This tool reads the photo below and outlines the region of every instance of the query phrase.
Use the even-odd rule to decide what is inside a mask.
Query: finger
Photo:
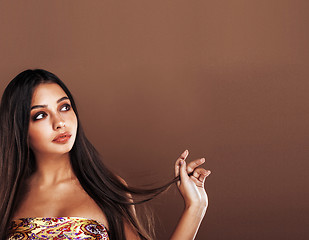
[[[179,176],[179,174],[180,166],[179,161],[175,162],[179,164],[175,164],[175,177]]]
[[[180,156],[179,158],[185,160],[187,157],[189,153],[188,150],[185,150]]]
[[[206,171],[201,174],[200,175],[198,179],[200,181],[204,183],[206,179],[211,173],[211,171],[207,170],[209,171]]]
[[[187,157],[189,152],[187,151],[189,150],[185,150],[176,161],[175,164],[175,176],[178,176],[179,175],[180,163],[181,160],[185,160]]]
[[[205,162],[205,158],[201,158],[190,162],[187,166],[187,170],[189,174],[190,173],[194,171],[197,167],[201,165]]]
[[[189,177],[187,173],[186,166],[186,162],[184,160],[180,160],[180,166],[181,164],[180,169],[180,177],[181,181],[185,181],[189,179]]]
[[[194,176],[190,176],[190,178],[194,183],[197,187],[203,187],[203,185],[204,183],[195,177]]]
[[[208,176],[209,176],[210,172],[211,171],[207,170],[203,169],[206,171],[201,171],[200,173],[194,172],[190,178],[196,185],[198,187],[204,187],[205,181]]]
[[[193,176],[198,179],[200,176],[201,175],[206,175],[207,171],[203,168],[196,168],[193,173],[192,176]]]
[[[203,176],[207,177],[211,172],[210,170],[207,170],[203,168],[196,168],[193,173],[192,176],[193,177],[197,179],[198,180],[203,181],[204,177]]]

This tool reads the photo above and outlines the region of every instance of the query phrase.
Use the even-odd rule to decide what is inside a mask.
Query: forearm
[[[170,239],[171,240],[180,240],[178,239],[185,240],[190,240],[194,239],[196,235],[202,220],[204,216],[206,211],[206,207],[194,206],[189,206],[191,207],[186,207]]]

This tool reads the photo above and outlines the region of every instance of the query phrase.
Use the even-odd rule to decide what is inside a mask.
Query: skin
[[[67,96],[63,90],[56,84],[40,84],[35,90],[32,99],[28,137],[29,139],[30,147],[33,151],[35,155],[38,168],[37,174],[33,176],[35,180],[40,180],[40,184],[45,185],[55,183],[64,176],[68,178],[72,177],[72,172],[68,165],[69,161],[69,152],[73,146],[75,140],[77,128],[77,119],[73,110],[69,99],[63,99]],[[64,132],[68,132],[72,135],[69,141],[64,144],[55,143],[53,140],[56,136]]]
[[[206,212],[208,204],[208,198],[205,190],[204,185],[206,178],[211,172],[200,167],[205,161],[205,158],[198,159],[191,162],[187,165],[185,161],[189,153],[186,149],[177,160],[175,164],[175,174],[176,176],[180,175],[180,180],[177,184],[179,190],[185,202],[185,209],[179,221],[177,226],[170,239],[173,240],[181,239],[184,240],[189,240],[194,239],[196,235],[201,222]],[[190,173],[194,173],[190,176],[189,175]]]
[[[30,113],[29,134],[29,140],[30,146],[34,153],[37,165],[37,170],[30,178],[28,182],[28,191],[20,206],[14,214],[13,218],[16,219],[24,217],[49,217],[72,216],[90,218],[98,221],[108,227],[108,223],[104,214],[94,201],[82,188],[73,172],[70,162],[69,153],[74,143],[77,129],[77,118],[72,108],[70,108],[70,101],[66,99],[58,103],[57,101],[67,96],[63,90],[56,84],[40,84],[35,90],[32,99],[31,106],[44,105],[48,106],[33,109]],[[68,132],[72,135],[69,141],[64,144],[59,144],[52,141],[56,136],[64,132]],[[34,120],[35,116],[38,120]]]
[[[13,219],[28,217],[53,217],[70,216],[83,217],[96,220],[104,225],[108,228],[108,223],[105,215],[90,196],[84,191],[73,172],[72,168],[70,164],[69,152],[72,148],[75,140],[77,128],[77,118],[71,106],[69,99],[65,99],[67,96],[59,85],[52,83],[38,85],[32,97],[32,109],[30,114],[29,133],[29,140],[30,146],[34,153],[37,165],[37,170],[30,178],[27,184],[29,189],[22,203],[14,214]],[[186,149],[177,160],[175,164],[175,176],[180,175],[180,180],[177,185],[182,196],[185,202],[185,209],[170,239],[194,239],[200,224],[203,218],[208,204],[207,195],[204,188],[205,179],[211,173],[199,166],[205,162],[205,158],[194,160],[187,165],[185,161],[189,153]],[[53,142],[54,137],[64,132],[68,132],[72,135],[68,142],[60,144]],[[127,239],[140,239],[135,231],[125,222],[125,231]],[[187,175],[193,172],[192,176]]]

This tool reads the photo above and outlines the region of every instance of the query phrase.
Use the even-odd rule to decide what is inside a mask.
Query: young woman
[[[45,70],[37,69],[23,71],[13,79],[6,88],[2,97],[0,110],[0,239],[112,239],[153,239],[149,231],[139,221],[135,211],[134,205],[147,201],[168,188],[171,184],[176,183],[185,202],[185,209],[170,239],[184,240],[194,239],[200,224],[205,214],[208,203],[207,197],[204,187],[205,178],[211,173],[199,166],[205,162],[204,158],[198,159],[186,164],[187,150],[182,153],[175,163],[175,179],[164,186],[152,189],[139,189],[128,186],[124,180],[107,169],[96,150],[86,137],[80,122],[74,99],[64,83],[55,75]]]

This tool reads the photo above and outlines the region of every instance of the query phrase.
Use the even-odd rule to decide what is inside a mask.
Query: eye
[[[44,118],[44,117],[48,115],[44,112],[40,112],[36,113],[33,117],[33,121],[39,120]]]
[[[60,111],[69,111],[71,108],[72,107],[68,104],[64,104],[61,108]]]

